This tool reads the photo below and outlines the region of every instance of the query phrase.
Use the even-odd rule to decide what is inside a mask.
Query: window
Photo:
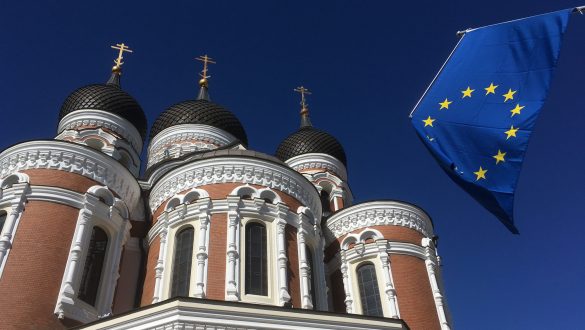
[[[7,213],[3,211],[0,211],[0,233],[1,233],[7,217]]]
[[[105,231],[98,227],[94,227],[92,233],[90,241],[80,286],[78,297],[83,301],[95,307],[101,277],[106,255],[106,250],[108,242],[108,237]]]
[[[181,296],[188,297],[189,293],[192,258],[192,254],[194,234],[194,227],[187,227],[177,233],[176,236],[174,255],[172,276],[171,297]]]
[[[330,201],[330,193],[327,191],[323,189],[320,194],[322,207],[323,213],[322,213],[324,217],[326,217],[330,215],[332,213]]]
[[[308,271],[310,290],[309,292],[310,294],[313,307],[313,311],[317,309],[317,302],[315,292],[314,266],[311,250],[307,245],[306,248],[306,261],[309,267]]]
[[[373,264],[368,263],[361,266],[357,269],[359,290],[361,299],[362,313],[369,316],[383,316],[383,312],[380,299],[375,269]]]
[[[264,225],[257,223],[249,223],[246,227],[245,240],[246,244],[245,273],[245,293],[266,296],[268,295],[267,280],[267,248],[266,229]]]

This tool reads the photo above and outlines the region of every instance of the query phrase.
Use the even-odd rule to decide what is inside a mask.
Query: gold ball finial
[[[199,85],[202,87],[208,87],[208,80],[206,78],[202,78],[201,80],[200,78]]]
[[[116,65],[112,67],[112,72],[115,73],[121,73],[121,67],[118,65]]]

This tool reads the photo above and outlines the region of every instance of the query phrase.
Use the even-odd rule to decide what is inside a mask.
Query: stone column
[[[206,294],[207,265],[208,261],[208,249],[209,245],[208,236],[208,226],[210,218],[211,202],[210,198],[203,198],[197,201],[200,227],[199,226],[198,252],[196,256],[197,272],[196,290],[194,296],[198,298],[205,298]]]

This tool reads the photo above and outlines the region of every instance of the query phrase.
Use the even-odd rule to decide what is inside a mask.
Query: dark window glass
[[[266,296],[268,294],[267,285],[267,263],[266,228],[262,224],[256,223],[251,223],[246,226],[245,245],[246,243],[246,256],[245,260],[246,264],[245,275],[245,292],[248,294],[262,295]]]
[[[5,223],[7,217],[7,213],[5,212],[0,212],[0,232],[2,232],[3,227]]]
[[[358,268],[357,273],[363,314],[370,316],[383,316],[383,313],[379,293],[374,264],[364,264]]]
[[[98,227],[94,227],[92,233],[81,282],[78,297],[83,301],[95,307],[103,267],[106,255],[106,250],[108,242],[108,237],[104,230]]]
[[[313,305],[313,309],[316,310],[317,306],[317,302],[315,292],[315,283],[314,264],[313,259],[311,251],[309,247],[306,247],[306,260],[309,267],[308,272],[309,276],[310,292],[311,300]]]
[[[324,217],[328,216],[332,213],[330,201],[330,194],[326,190],[322,190],[320,195],[323,213],[322,213]]]
[[[188,297],[189,293],[190,279],[192,259],[192,253],[194,234],[194,227],[188,227],[177,233],[176,237],[174,255],[172,279],[171,297],[180,296]]]

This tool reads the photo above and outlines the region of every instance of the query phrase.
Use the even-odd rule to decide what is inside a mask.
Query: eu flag
[[[514,193],[531,132],[548,92],[552,75],[558,59],[562,39],[571,11],[570,9],[466,31],[448,60],[414,110],[412,116],[412,122],[421,139],[449,176],[492,213],[513,233],[518,233],[513,220],[513,207]]]

